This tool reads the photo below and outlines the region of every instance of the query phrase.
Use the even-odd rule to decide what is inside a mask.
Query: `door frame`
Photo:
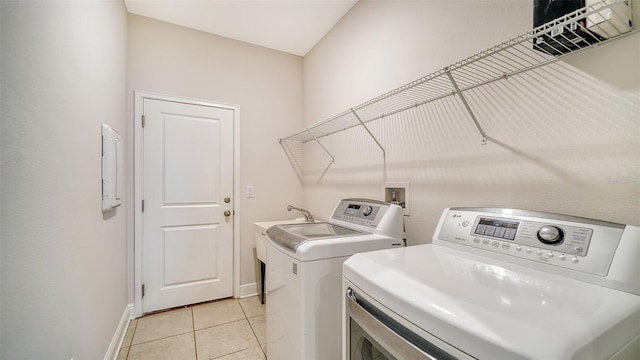
[[[144,99],[150,99],[221,108],[233,110],[233,123],[234,140],[233,159],[234,163],[233,176],[234,215],[233,222],[233,298],[240,297],[240,222],[238,218],[240,211],[240,113],[240,107],[236,105],[162,94],[138,90],[134,90],[134,157],[133,161],[134,167],[134,247],[134,316],[139,317],[143,315],[141,290],[142,284],[142,246],[141,242],[143,229],[142,222],[142,186],[143,162],[142,125],[141,120],[143,112],[143,105]]]

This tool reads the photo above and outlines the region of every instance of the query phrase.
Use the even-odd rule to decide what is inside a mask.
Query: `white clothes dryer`
[[[562,215],[508,209],[450,208],[444,210],[430,244],[358,254],[344,263],[344,359],[534,359],[545,360],[578,359],[640,359],[640,227]]]
[[[356,253],[404,246],[403,213],[400,206],[368,199],[345,199],[340,201],[332,214],[330,222],[319,222],[275,225],[267,230],[267,272],[266,281],[267,293],[266,310],[267,358],[276,360],[285,359],[305,360],[316,359],[341,359],[341,314],[342,294],[341,290],[342,264],[350,256]]]

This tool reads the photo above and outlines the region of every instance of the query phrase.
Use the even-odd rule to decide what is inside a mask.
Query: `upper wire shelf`
[[[530,31],[402,86],[345,111],[335,116],[280,139],[281,143],[285,141],[307,142],[358,126],[363,126],[367,123],[376,120],[456,94],[460,96],[485,142],[485,134],[464,99],[462,92],[554,62],[563,57],[631,33],[630,9],[625,0],[605,0],[582,8],[536,28]]]

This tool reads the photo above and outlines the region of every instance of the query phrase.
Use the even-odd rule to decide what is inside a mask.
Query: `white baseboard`
[[[106,360],[116,360],[121,346],[130,323],[130,320],[134,318],[132,315],[134,314],[134,304],[132,303],[126,306],[124,311],[106,354],[104,358]]]
[[[258,289],[258,284],[254,282],[255,283],[244,284],[240,286],[240,298],[244,298],[258,295],[259,290]]]

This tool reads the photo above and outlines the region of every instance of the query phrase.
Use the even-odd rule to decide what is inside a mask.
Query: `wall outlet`
[[[247,186],[247,198],[254,198],[255,196],[255,191],[254,186],[253,186],[249,185],[251,186]]]

